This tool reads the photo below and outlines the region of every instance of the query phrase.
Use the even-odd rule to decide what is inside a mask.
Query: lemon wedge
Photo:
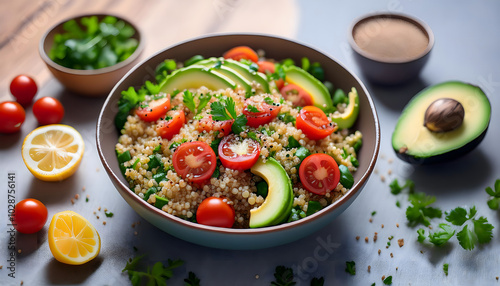
[[[49,247],[55,259],[65,264],[78,265],[83,264],[93,259],[99,254],[101,243],[99,234],[89,221],[82,216],[72,211],[64,211],[55,214],[51,221],[48,232]]]
[[[58,181],[66,179],[76,171],[82,158],[84,151],[84,142],[82,137],[79,132],[70,126],[58,124],[41,126],[34,130],[25,137],[22,147],[22,154],[23,160],[30,172],[37,178],[44,181]]]

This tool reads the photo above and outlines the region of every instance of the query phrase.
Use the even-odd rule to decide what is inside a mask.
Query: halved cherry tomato
[[[39,99],[34,103],[32,109],[33,113],[37,119],[38,123],[41,125],[56,124],[60,122],[63,118],[65,113],[64,108],[60,101],[54,98],[46,96]]]
[[[153,100],[147,103],[141,103],[141,106],[136,110],[136,114],[144,121],[148,122],[152,122],[157,120],[163,116],[164,116],[166,112],[170,109],[171,105],[170,99],[170,95],[159,99]]]
[[[184,179],[197,183],[202,183],[209,179],[215,170],[216,166],[216,156],[213,150],[207,143],[199,141],[192,142],[187,142],[180,145],[173,154],[172,160],[175,171]]]
[[[14,208],[14,217],[13,224],[16,230],[22,233],[29,234],[37,232],[41,230],[44,226],[48,216],[48,211],[44,204],[38,200],[34,199],[25,199],[16,204]]]
[[[25,111],[23,107],[19,103],[12,101],[8,101],[0,103],[0,133],[13,133],[19,131],[21,128],[21,126],[25,120]]]
[[[234,119],[222,121],[216,121],[212,119],[212,115],[209,115],[204,117],[199,121],[197,129],[200,132],[206,131],[208,132],[212,130],[214,131],[218,131],[222,133],[226,136],[231,132],[231,128],[234,121]]]
[[[253,127],[255,128],[268,123],[274,119],[278,114],[282,106],[277,105],[277,106],[267,104],[266,102],[256,102],[252,96],[246,100],[244,109],[242,113],[246,116],[247,120],[247,126]],[[259,111],[257,112],[253,112],[247,108],[250,105],[254,107]]]
[[[229,50],[222,55],[226,59],[231,59],[239,61],[241,59],[246,59],[254,62],[258,62],[258,56],[256,52],[254,50],[247,46],[238,46]]]
[[[219,159],[224,167],[236,170],[246,170],[251,168],[255,164],[259,157],[260,153],[260,144],[252,139],[248,138],[243,139],[233,134],[231,134],[223,138],[218,148]]]
[[[179,133],[180,130],[185,123],[185,116],[184,111],[180,110],[175,110],[167,112],[165,120],[160,120],[157,125],[156,130],[157,134],[163,138],[170,140],[174,136]]]
[[[235,213],[234,208],[225,202],[223,198],[210,197],[203,200],[199,206],[196,213],[196,218],[197,222],[204,225],[229,228],[233,226],[235,219]]]
[[[320,108],[313,106],[306,106],[300,110],[300,112],[296,119],[296,127],[301,130],[309,139],[314,140],[319,140],[324,138],[328,136],[334,132],[337,128],[336,124],[331,122],[326,115]]]
[[[273,62],[267,61],[260,61],[257,63],[259,67],[258,71],[265,74],[271,74],[275,73],[275,65]],[[284,85],[284,80],[280,78],[281,79],[277,80],[274,81],[278,90],[282,90],[281,89]]]
[[[30,77],[26,75],[19,75],[13,79],[10,85],[10,90],[12,94],[16,99],[17,102],[24,106],[26,106],[30,104],[35,96],[38,90],[36,82]]]
[[[304,106],[313,105],[313,103],[311,95],[306,91],[299,86],[294,84],[286,84],[280,91],[281,93],[284,98],[292,102],[293,106]]]
[[[305,158],[300,165],[299,172],[300,180],[306,190],[315,194],[323,195],[335,189],[340,180],[340,172],[336,161],[329,155],[321,153],[316,153]]]

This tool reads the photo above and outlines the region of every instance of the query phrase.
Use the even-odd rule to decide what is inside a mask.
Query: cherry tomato
[[[175,171],[184,179],[197,183],[203,183],[211,177],[216,167],[216,156],[213,150],[207,143],[198,141],[187,142],[180,145],[173,154],[172,160]]]
[[[256,52],[254,50],[247,46],[238,46],[229,50],[222,55],[226,59],[231,59],[236,60],[238,61],[242,59],[246,59],[254,62],[258,62],[258,56]]]
[[[291,101],[294,107],[295,106],[304,106],[313,105],[313,103],[311,95],[306,91],[299,86],[294,84],[288,84],[283,87],[282,87],[280,91],[283,97],[287,100]]]
[[[24,106],[26,106],[30,104],[35,96],[37,92],[37,85],[35,81],[30,77],[26,75],[19,75],[13,79],[10,85],[10,90],[12,94],[16,99],[17,102]]]
[[[267,61],[260,61],[257,63],[259,67],[258,71],[265,74],[271,74],[275,73],[275,65],[273,62]],[[281,89],[284,85],[284,80],[280,78],[281,79],[277,80],[274,81],[278,90],[282,90]]]
[[[313,106],[306,106],[300,110],[300,112],[296,119],[296,127],[301,130],[309,139],[314,140],[319,140],[324,138],[328,136],[334,132],[337,128],[336,124],[331,122],[326,115],[320,108]]]
[[[39,201],[35,199],[25,199],[16,204],[14,211],[14,217],[13,222],[14,226],[18,231],[22,233],[29,234],[37,232],[41,230],[44,226],[48,216],[48,211],[44,204]]]
[[[229,228],[233,226],[235,219],[235,212],[233,207],[226,203],[224,199],[215,197],[210,197],[205,199],[204,199],[197,209],[196,216],[197,222],[204,225]]]
[[[248,138],[243,139],[238,136],[232,134],[223,138],[218,148],[219,159],[224,167],[237,170],[246,170],[251,168],[255,164],[259,157],[260,153],[260,144],[252,139]]]
[[[150,101],[151,102],[143,103],[137,110],[136,108],[136,113],[143,121],[150,122],[156,121],[166,114],[169,109],[170,109],[171,105],[170,95],[166,95],[168,96],[162,98]]]
[[[60,101],[54,98],[50,97],[42,97],[35,102],[32,109],[34,114],[37,119],[38,123],[41,125],[55,124],[59,123],[62,119],[64,115],[64,108]]]
[[[299,172],[300,180],[306,190],[315,194],[323,195],[335,189],[339,182],[340,178],[340,172],[336,161],[329,155],[320,153],[316,153],[305,158],[300,165]]]
[[[180,130],[185,123],[185,116],[184,111],[180,110],[171,111],[167,112],[167,116],[165,120],[160,120],[157,125],[156,130],[157,134],[163,138],[168,140],[172,139],[175,135],[179,133]]]
[[[25,111],[23,107],[19,103],[10,101],[0,103],[0,133],[13,133],[19,131],[25,119]]]
[[[212,119],[212,115],[209,115],[204,117],[199,121],[198,126],[197,128],[199,132],[207,131],[208,132],[212,130],[221,132],[222,133],[226,136],[231,132],[231,128],[234,121],[234,119],[222,121],[216,121]]]
[[[281,106],[270,105],[264,102],[256,102],[252,96],[246,100],[245,105],[245,109],[244,107],[243,113],[247,118],[247,126],[253,127],[255,128],[268,123],[272,121],[278,114],[281,108]],[[255,112],[249,109],[249,105],[254,107],[259,111]]]

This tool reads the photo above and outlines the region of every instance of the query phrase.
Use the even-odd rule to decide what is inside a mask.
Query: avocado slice
[[[204,60],[199,62],[198,61],[197,65],[202,65],[224,75],[233,81],[235,84],[240,86],[246,90],[246,92],[251,92],[252,90],[252,84],[250,80],[244,77],[233,69],[221,64],[217,65],[218,59],[215,63],[213,60]]]
[[[326,112],[332,111],[333,107],[332,99],[328,90],[323,83],[310,74],[304,70],[296,66],[285,66],[285,72],[286,76],[285,81],[289,83],[295,84],[299,86],[310,94],[312,98],[313,105],[321,109]]]
[[[240,62],[230,59],[212,57],[208,59],[201,61],[196,64],[203,65],[209,67],[213,67],[217,68],[218,65],[223,66],[230,69],[239,75],[252,85],[253,81],[257,83],[261,86],[263,93],[269,93],[270,91],[269,84],[265,75],[259,72],[252,71],[249,66]]]
[[[428,87],[413,97],[404,109],[398,121],[392,136],[392,146],[399,158],[413,164],[427,164],[443,162],[456,158],[472,150],[481,142],[485,135],[490,122],[491,110],[490,102],[482,90],[477,86],[457,81],[450,81]],[[463,105],[463,122],[452,130],[441,132],[432,131],[424,125],[427,110],[435,101],[444,99],[451,99]],[[451,117],[447,115],[443,121],[448,121]]]
[[[160,91],[170,94],[176,90],[182,91],[186,89],[195,89],[204,86],[212,90],[216,90],[229,88],[233,89],[236,88],[236,84],[231,79],[220,73],[212,70],[200,65],[195,64],[178,70],[173,73],[165,79]]]
[[[357,90],[353,87],[348,95],[349,103],[343,113],[336,112],[331,116],[332,121],[336,123],[340,129],[346,129],[352,127],[356,121],[359,113],[359,97],[357,93]]]
[[[265,164],[261,158],[252,166],[251,171],[252,173],[261,177],[268,183],[268,193],[263,204],[259,208],[250,210],[250,219],[249,226],[252,228],[264,227],[278,224],[284,221],[290,214],[293,202],[293,191],[291,181],[285,170],[279,162],[270,156],[265,162]]]

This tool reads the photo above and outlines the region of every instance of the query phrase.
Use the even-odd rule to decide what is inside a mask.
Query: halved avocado
[[[252,90],[252,85],[250,81],[239,73],[237,72],[233,69],[221,64],[222,65],[218,65],[212,60],[205,60],[195,63],[198,65],[206,66],[205,67],[213,69],[213,70],[226,76],[236,83],[235,84],[240,86],[246,90],[247,92],[251,92]]]
[[[196,89],[204,86],[212,90],[216,90],[229,88],[233,89],[236,88],[236,84],[229,78],[222,74],[199,65],[192,65],[176,71],[166,78],[161,88],[161,92],[164,92],[170,94],[176,90],[181,91],[187,89]]]
[[[285,67],[285,71],[286,77],[285,81],[289,83],[295,84],[299,86],[310,94],[312,98],[313,105],[321,109],[326,112],[330,112],[332,110],[333,106],[332,100],[329,92],[325,85],[313,76],[304,70],[298,67],[294,66]]]
[[[357,90],[353,87],[348,95],[349,103],[343,113],[336,112],[332,114],[332,120],[337,124],[340,129],[346,129],[352,127],[356,121],[359,113],[359,97],[357,93]]]
[[[250,210],[250,219],[249,226],[252,228],[264,227],[278,224],[284,221],[290,214],[293,202],[293,191],[291,181],[285,170],[278,161],[273,158],[268,158],[265,163],[260,158],[257,162],[251,169],[252,173],[261,177],[268,183],[268,193],[263,204],[259,208]]]
[[[408,104],[402,112],[392,136],[392,145],[398,157],[405,161],[415,164],[426,164],[443,162],[461,156],[475,148],[483,139],[489,125],[491,113],[491,106],[487,97],[479,87],[458,81],[450,81],[428,87],[416,95]],[[451,120],[457,116],[457,109],[463,118],[450,125]],[[425,117],[444,127],[444,129],[436,128],[434,124],[428,123]],[[448,102],[451,109],[440,103]],[[463,108],[455,108],[458,102]],[[437,103],[442,108],[435,108]],[[432,112],[435,112],[434,116],[430,116]]]

